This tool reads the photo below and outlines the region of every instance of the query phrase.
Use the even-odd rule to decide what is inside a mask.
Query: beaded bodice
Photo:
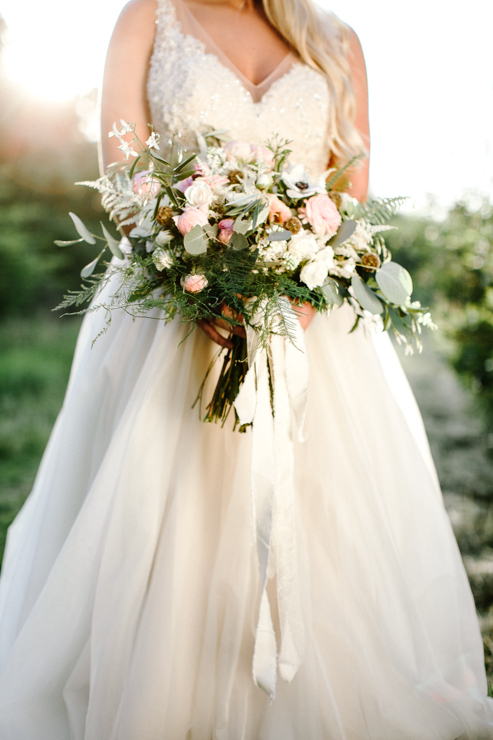
[[[228,61],[217,47],[211,51],[212,39],[203,38],[205,32],[191,24],[183,0],[158,0],[155,41],[148,80],[148,97],[154,128],[167,140],[171,134],[181,133],[181,142],[189,150],[197,150],[196,133],[209,128],[228,132],[233,139],[254,143],[263,143],[274,134],[289,140],[292,151],[291,160],[304,164],[313,175],[320,174],[326,168],[329,157],[328,134],[328,121],[329,91],[323,76],[297,59],[290,53],[269,78],[259,86],[252,86]],[[252,87],[265,90],[259,99]]]

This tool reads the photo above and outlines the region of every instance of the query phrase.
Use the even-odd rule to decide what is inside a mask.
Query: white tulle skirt
[[[349,307],[315,318],[306,335],[311,376],[306,426],[308,441],[295,444],[298,555],[306,645],[302,666],[290,685],[280,680],[273,703],[252,681],[251,664],[260,590],[250,504],[250,435],[202,423],[191,407],[214,348],[199,331],[180,344],[187,329],[178,323],[116,315],[108,332],[90,346],[105,321],[101,311],[87,316],[81,329],[67,395],[40,468],[34,490],[10,530],[0,592],[0,739],[7,740],[452,740],[493,738],[493,702],[487,698],[482,645],[472,597],[443,503],[417,406],[387,336],[348,332],[354,318]]]

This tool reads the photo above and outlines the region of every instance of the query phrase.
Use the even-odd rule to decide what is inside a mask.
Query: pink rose
[[[186,189],[192,185],[194,181],[194,180],[193,176],[187,178],[176,183],[174,187],[184,193]]]
[[[211,176],[204,175],[203,179],[209,186],[213,191],[220,187],[224,185],[229,183],[228,178],[223,176],[217,175],[209,175]]]
[[[224,147],[226,154],[226,158],[229,160],[242,160],[246,162],[250,161],[252,158],[252,152],[249,144],[245,142],[239,141],[231,141]]]
[[[180,279],[180,283],[184,290],[188,292],[195,293],[202,291],[208,284],[208,280],[204,275],[196,274],[188,274],[188,275]]]
[[[272,169],[274,162],[274,155],[272,151],[267,147],[262,145],[251,145],[250,149],[251,149],[252,154],[255,161],[259,161],[265,165]]]
[[[176,225],[181,234],[184,235],[197,225],[205,226],[208,222],[208,218],[206,213],[199,208],[194,207],[186,208],[181,215],[172,217]]]
[[[276,195],[272,194],[267,194],[269,201],[270,206],[269,217],[269,222],[282,223],[293,216],[292,215],[290,208],[279,199]]]
[[[299,208],[299,214],[300,218],[303,223],[309,223],[315,233],[319,235],[334,235],[341,223],[341,216],[334,203],[327,194],[318,194],[308,199],[305,203],[305,207]]]
[[[219,241],[224,244],[228,244],[234,232],[233,228],[234,224],[234,220],[230,218],[224,219],[219,222],[219,227],[220,229],[218,237]]]
[[[143,196],[149,194],[154,197],[159,191],[161,187],[160,183],[152,178],[152,174],[151,170],[146,170],[135,174],[132,179],[132,188],[134,193]]]

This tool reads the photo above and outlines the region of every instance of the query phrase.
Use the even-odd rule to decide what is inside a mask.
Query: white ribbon
[[[294,462],[292,432],[293,416],[298,428],[298,439],[304,441],[303,428],[308,386],[308,369],[303,330],[295,316],[292,339],[274,334],[270,335],[267,348],[258,344],[257,334],[253,328],[247,327],[247,339],[249,366],[244,382],[234,403],[241,424],[253,423],[252,438],[252,500],[254,533],[260,570],[261,596],[253,660],[253,676],[255,683],[273,699],[275,695],[277,667],[282,678],[289,682],[293,679],[301,663],[304,652],[304,632],[298,576],[294,490]],[[266,587],[268,578],[277,575],[277,597],[281,630],[281,646],[278,658],[276,639]],[[275,564],[272,555],[272,539],[275,544]],[[273,414],[271,402],[271,388],[273,397]]]

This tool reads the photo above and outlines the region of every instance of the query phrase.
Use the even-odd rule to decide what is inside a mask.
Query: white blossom
[[[328,275],[328,266],[324,260],[314,260],[306,264],[301,271],[300,278],[308,287],[311,290],[322,285],[327,277]]]
[[[173,258],[169,251],[162,248],[163,247],[159,247],[154,251],[152,259],[155,265],[158,270],[163,270],[168,268],[172,266],[173,262]]]
[[[326,193],[325,185],[322,178],[318,178],[317,182],[312,182],[308,173],[305,169],[303,165],[293,165],[290,169],[285,171],[282,175],[282,179],[287,187],[287,195],[292,198],[299,199],[309,197],[318,193]]]
[[[122,150],[126,157],[126,159],[128,159],[130,155],[134,157],[138,157],[138,153],[133,149],[131,145],[124,141],[120,139],[122,143],[121,144],[118,148]]]
[[[147,147],[150,149],[154,149],[159,150],[159,145],[161,137],[160,134],[153,131],[147,141],[145,142]]]

